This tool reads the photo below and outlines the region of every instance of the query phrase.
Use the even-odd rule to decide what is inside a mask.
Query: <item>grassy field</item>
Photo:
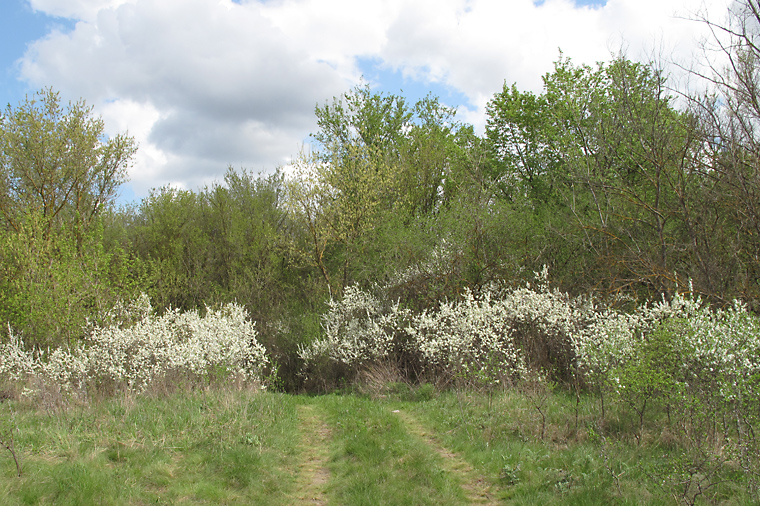
[[[200,390],[163,396],[112,399],[48,410],[21,400],[7,400],[0,404],[0,438],[7,442],[12,431],[16,452],[22,458],[23,472],[19,478],[10,450],[0,454],[0,504],[105,505],[109,504],[426,505],[504,504],[754,504],[745,489],[724,467],[719,473],[690,473],[690,479],[701,486],[684,489],[684,468],[672,462],[673,444],[663,429],[627,436],[636,421],[627,419],[624,411],[608,416],[605,427],[598,426],[598,401],[555,393],[540,397],[531,392],[501,391],[489,395],[470,391],[437,392],[428,385],[412,388],[402,384],[392,384],[370,396],[354,393],[310,397],[242,390]]]

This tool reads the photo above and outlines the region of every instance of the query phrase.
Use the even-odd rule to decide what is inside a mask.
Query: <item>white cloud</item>
[[[67,96],[84,97],[101,115],[110,102],[121,105],[125,114],[140,117],[140,127],[127,126],[140,143],[140,152],[131,176],[138,195],[144,195],[148,187],[178,182],[189,188],[222,175],[229,164],[272,169],[296,151],[297,144],[314,126],[313,110],[316,103],[345,90],[349,85],[332,66],[319,60],[262,16],[258,4],[244,5],[208,0],[178,0],[157,2],[140,0],[101,9],[92,21],[81,21],[71,33],[56,32],[32,44],[21,66],[23,76],[37,86],[52,84]]]
[[[560,50],[576,62],[592,64],[609,59],[611,54],[623,50],[633,59],[648,59],[653,52],[663,50],[665,58],[691,59],[700,33],[704,33],[704,26],[678,17],[693,13],[703,5],[702,0],[610,0],[601,7],[578,7],[570,0],[548,0],[538,7],[532,0],[474,0],[467,3],[468,9],[461,8],[464,3],[449,0],[445,5],[438,0],[425,0],[408,4],[389,28],[388,42],[381,51],[381,57],[386,64],[410,76],[451,86],[467,95],[476,111],[464,113],[477,126],[483,126],[485,104],[503,84],[516,82],[520,88],[539,92],[542,85],[541,77],[552,69],[552,63],[558,59]],[[719,0],[713,4],[726,5]]]
[[[131,0],[29,0],[31,7],[35,10],[54,16],[78,20],[93,21],[101,10],[116,7],[130,1]]]
[[[272,169],[297,153],[300,142],[315,128],[313,106],[345,91],[360,78],[356,58],[368,59],[415,80],[448,86],[467,96],[470,108],[459,115],[482,129],[485,104],[504,83],[516,82],[521,89],[541,90],[541,75],[550,71],[560,49],[576,62],[595,63],[624,47],[631,58],[645,58],[656,48],[685,61],[692,57],[702,25],[673,17],[693,13],[703,6],[702,0],[609,0],[603,7],[578,7],[569,0],[547,0],[538,7],[530,0],[243,0],[240,4],[227,0],[30,0],[33,9],[78,21],[71,33],[54,32],[31,44],[20,65],[22,77],[34,86],[52,86],[70,98],[84,97],[104,117],[111,132],[128,129],[141,144],[132,175],[136,195],[144,196],[149,188],[171,183],[190,188],[221,178],[228,164],[253,170]],[[725,11],[725,0],[710,0],[711,12]]]

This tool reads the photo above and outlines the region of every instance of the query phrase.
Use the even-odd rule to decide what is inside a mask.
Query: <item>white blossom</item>
[[[170,373],[183,373],[203,377],[214,371],[224,371],[250,379],[259,379],[263,368],[268,361],[264,348],[256,340],[257,333],[244,308],[236,304],[228,304],[216,310],[208,308],[202,318],[197,311],[169,310],[159,317],[152,313],[147,297],[141,296],[137,301],[117,308],[111,313],[111,324],[106,326],[93,326],[85,342],[70,349],[58,348],[47,354],[41,352],[34,354],[24,350],[23,342],[10,331],[10,342],[0,346],[0,373],[7,373],[13,381],[34,376],[46,383],[57,386],[63,390],[82,389],[87,384],[108,382],[124,386],[131,391],[141,392],[152,382]]]

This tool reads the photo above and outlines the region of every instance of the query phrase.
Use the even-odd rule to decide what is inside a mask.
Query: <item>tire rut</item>
[[[446,471],[459,477],[461,486],[470,504],[494,506],[502,504],[493,496],[492,485],[459,455],[445,448],[434,434],[429,431],[410,413],[400,410],[394,410],[393,413],[397,414],[407,427],[411,433],[426,442],[443,460],[443,466]]]
[[[322,506],[327,504],[326,488],[330,475],[327,465],[329,457],[328,446],[330,438],[330,429],[324,424],[314,405],[302,405],[297,408],[301,424],[301,439],[298,448],[301,460],[297,468],[297,472],[293,504]]]

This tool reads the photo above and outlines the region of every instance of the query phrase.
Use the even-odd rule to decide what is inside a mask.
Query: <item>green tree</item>
[[[9,106],[0,116],[0,217],[5,230],[19,231],[30,213],[36,213],[45,236],[50,236],[54,229],[66,228],[73,231],[78,240],[82,238],[104,208],[113,202],[118,188],[126,179],[126,171],[137,148],[134,139],[122,133],[110,138],[105,137],[103,120],[92,115],[93,110],[81,101],[61,107],[59,94],[47,88],[28,98],[16,108]]]
[[[182,190],[166,186],[152,191],[141,203],[132,229],[133,247],[146,266],[145,290],[157,308],[171,307],[185,309],[203,308],[204,303],[210,303],[210,296],[213,292],[213,286],[206,283],[205,274],[212,266],[209,257],[210,239],[203,231],[203,218],[199,195],[189,190]]]
[[[125,255],[121,250],[106,251],[103,241],[103,215],[112,205],[118,187],[124,180],[127,168],[136,149],[133,139],[123,133],[107,140],[102,119],[93,117],[92,110],[81,101],[61,108],[59,95],[51,90],[43,90],[14,108],[10,106],[0,115],[0,273],[0,319],[23,334],[28,344],[42,346],[70,342],[80,337],[88,319],[93,319],[119,297],[129,294],[131,285],[123,268]]]
[[[307,156],[301,156],[294,164],[294,177],[288,182],[290,211],[309,239],[305,250],[331,293],[340,293],[347,284],[380,282],[397,272],[421,261],[441,238],[426,232],[410,237],[411,230],[434,229],[424,224],[442,211],[469,182],[468,151],[477,143],[471,129],[455,121],[455,110],[440,103],[437,98],[428,95],[410,108],[402,96],[372,92],[368,85],[362,85],[316,109],[319,131],[311,136],[318,142],[318,150]],[[434,243],[420,244],[421,237]]]
[[[344,287],[354,281],[352,269],[358,261],[367,260],[367,249],[371,244],[370,234],[375,231],[380,219],[392,204],[397,186],[397,167],[386,163],[367,146],[346,146],[343,150],[344,157],[336,156],[329,162],[324,161],[324,155],[302,156],[294,165],[294,176],[288,183],[290,212],[303,226],[309,239],[309,256],[322,275],[329,293],[341,293]],[[332,279],[331,273],[335,269],[341,274],[338,280]],[[325,258],[328,251],[332,252],[333,258]]]
[[[507,188],[504,194],[510,198],[527,196],[532,211],[541,214],[544,230],[552,232],[554,244],[539,254],[562,277],[567,289],[581,292],[596,286],[612,294],[624,289],[647,298],[657,293],[669,294],[695,272],[696,261],[687,236],[701,189],[700,175],[692,169],[701,147],[693,116],[676,110],[662,73],[652,65],[638,64],[619,56],[608,64],[600,64],[595,68],[574,65],[567,59],[561,59],[544,79],[544,92],[538,97],[506,87],[489,105],[488,137],[501,167],[494,179]]]
[[[333,98],[333,103],[315,107],[319,130],[311,135],[322,147],[322,152],[329,158],[333,158],[336,154],[349,155],[342,151],[350,147],[365,146],[373,153],[385,155],[398,149],[405,128],[413,115],[402,96],[373,93],[368,83],[357,86],[337,99]]]

